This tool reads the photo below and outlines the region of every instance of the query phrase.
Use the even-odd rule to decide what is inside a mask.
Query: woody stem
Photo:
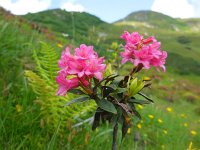
[[[112,146],[112,150],[117,150],[117,135],[118,127],[118,123],[116,123],[113,129],[113,137]]]

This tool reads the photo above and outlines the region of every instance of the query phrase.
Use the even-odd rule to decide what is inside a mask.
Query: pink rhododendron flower
[[[152,66],[156,67],[159,71],[158,67],[162,68],[163,71],[165,71],[165,67],[164,65],[166,61],[167,56],[167,52],[160,49],[160,42],[156,42],[158,41],[152,36],[148,37],[150,38],[145,39],[137,32],[130,33],[126,31],[122,34],[121,38],[125,40],[124,52],[121,52],[122,60],[122,64],[123,64],[128,61],[132,62],[135,66],[139,66],[137,65],[142,64],[143,68],[148,69]]]
[[[75,51],[74,55],[80,58],[81,59],[96,58],[98,57],[98,54],[93,50],[93,46],[88,46],[88,48],[85,44],[81,44],[80,47],[81,48],[76,48]]]
[[[143,65],[145,69],[149,69],[150,68],[150,64],[151,56],[149,54],[149,48],[148,46],[144,46],[139,50],[134,52],[134,58],[135,56],[134,61],[134,65],[137,66],[140,64],[141,64]]]
[[[60,72],[58,76],[56,77],[56,81],[59,85],[59,88],[57,92],[57,95],[65,95],[68,90],[74,88],[78,87],[79,83],[79,82],[78,78],[72,78],[68,80],[66,78],[67,74],[64,72]]]
[[[102,80],[103,76],[102,78],[102,73],[105,69],[106,65],[101,63],[104,61],[103,60],[103,58],[99,58],[101,59],[90,59],[90,62],[89,60],[87,66],[85,70],[85,74],[89,76],[90,77],[96,76],[97,79]]]
[[[133,62],[134,55],[133,51],[129,50],[130,49],[126,49],[124,50],[126,51],[121,53],[122,59],[122,64],[123,64],[128,61],[132,62],[133,64],[134,60]]]
[[[105,71],[106,66],[107,65],[103,64],[104,58],[102,57],[99,58],[97,53],[93,50],[93,46],[87,46],[83,44],[79,46],[81,47],[75,49],[74,55],[70,54],[70,50],[67,46],[66,51],[62,52],[61,58],[58,62],[58,66],[59,66],[61,70],[60,70],[56,80],[59,85],[59,88],[57,92],[57,95],[65,95],[67,91],[73,88],[77,88],[79,85],[83,87],[88,87],[86,86],[90,85],[91,80],[90,79],[94,77],[95,77],[100,80],[102,80],[102,72]],[[68,78],[72,77],[73,75],[73,78],[69,79]]]
[[[123,38],[130,47],[134,47],[138,45],[141,41],[143,38],[143,36],[139,35],[139,33],[138,32],[134,32],[130,34],[130,33],[126,31],[122,34],[121,38],[122,36],[122,40]]]
[[[62,52],[61,58],[58,62],[58,66],[62,69],[66,68],[67,70],[68,66],[68,62],[69,64],[70,60],[73,60],[73,57],[70,53],[70,49],[68,47],[65,49],[66,50]]]
[[[157,68],[160,67],[161,67],[164,72],[166,71],[166,69],[164,65],[166,61],[167,56],[167,52],[166,51],[162,51],[160,56],[156,58],[155,56],[151,61],[151,65]]]

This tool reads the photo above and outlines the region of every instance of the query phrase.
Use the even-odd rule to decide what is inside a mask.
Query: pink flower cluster
[[[166,70],[164,65],[167,57],[167,53],[166,51],[162,51],[160,48],[161,43],[159,42],[153,37],[152,36],[146,39],[137,32],[130,33],[126,31],[121,35],[122,39],[124,39],[126,43],[124,47],[125,51],[121,53],[122,59],[122,64],[123,64],[128,61],[132,62],[135,66],[139,66],[137,65],[142,64],[145,69],[149,69],[151,65],[152,66],[156,67],[158,70],[158,67],[161,67],[164,72]]]
[[[105,64],[102,64],[104,60],[104,56],[99,58],[97,53],[93,50],[93,46],[87,46],[83,44],[79,46],[81,47],[80,48],[76,48],[73,55],[70,54],[70,50],[67,46],[66,51],[62,52],[61,58],[58,63],[59,66],[61,70],[59,72],[57,78],[56,76],[56,81],[59,85],[59,88],[57,92],[57,95],[65,95],[67,91],[73,88],[78,88],[76,87],[81,86],[87,88],[90,86],[91,82],[91,78],[95,77],[100,80],[102,80],[102,72],[105,70],[106,66]]]

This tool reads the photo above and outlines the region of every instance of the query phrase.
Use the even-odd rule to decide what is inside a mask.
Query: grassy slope
[[[32,14],[30,13],[24,16],[23,17],[30,21],[37,23],[41,25],[49,28],[56,32],[68,34],[70,38],[74,38],[77,37],[77,40],[81,40],[78,38],[87,38],[87,37],[89,34],[88,30],[89,31],[92,27],[92,29],[101,24],[107,24],[95,16],[89,14],[84,12],[82,13],[72,12],[68,12],[64,10],[56,9],[54,10],[50,10]]]
[[[187,27],[187,25],[183,23],[182,22],[168,16],[163,14],[151,11],[140,11],[129,14],[127,17],[126,17],[123,19],[118,21],[118,23],[123,21],[128,22],[130,21],[144,23],[148,24],[150,28],[158,28],[160,29],[171,30],[186,29]]]
[[[99,25],[97,32],[102,33],[112,33],[99,40],[106,43],[106,45],[110,44],[112,40],[120,41],[119,36],[124,29],[131,31],[136,30],[141,33],[148,32],[148,34],[154,34],[157,38],[163,42],[164,49],[168,50],[173,53],[169,62],[168,73],[164,74],[160,74],[154,79],[154,83],[152,91],[145,91],[156,100],[156,104],[143,108],[139,107],[143,117],[143,122],[134,122],[135,126],[131,129],[131,133],[127,137],[120,149],[128,150],[132,147],[151,149],[186,149],[192,140],[194,147],[199,148],[200,130],[198,125],[199,121],[198,109],[200,93],[199,92],[199,79],[198,74],[181,76],[176,73],[177,63],[180,63],[180,68],[177,73],[181,73],[183,63],[187,58],[187,62],[184,67],[188,65],[188,69],[184,72],[188,74],[198,68],[198,65],[192,70],[192,62],[199,64],[199,33],[177,33],[173,31],[169,32],[164,30],[155,30],[147,28],[143,28],[130,26],[111,26],[107,24]],[[40,111],[38,107],[33,104],[34,95],[24,79],[23,74],[24,63],[32,66],[31,57],[31,48],[37,47],[38,39],[44,40],[44,37],[40,34],[32,32],[28,25],[23,25],[22,29],[26,29],[25,33],[29,33],[28,36],[22,32],[16,26],[16,22],[12,23],[1,18],[1,34],[5,36],[0,36],[1,40],[0,51],[3,57],[1,59],[1,80],[0,84],[4,85],[2,91],[6,91],[0,98],[0,136],[1,134],[0,143],[2,149],[78,149],[110,149],[111,141],[111,129],[107,124],[96,131],[92,132],[89,124],[81,128],[68,131],[64,134],[58,135],[56,129],[54,133],[50,133],[47,126],[40,119]],[[187,36],[191,42],[186,44],[182,44],[176,41],[179,36]],[[133,137],[135,132],[139,132],[140,140],[134,144]],[[153,71],[149,73],[143,71],[144,76],[151,76],[156,73]],[[171,113],[166,110],[167,107],[173,108]],[[3,27],[8,23],[10,25],[6,27],[7,30],[3,31]],[[197,135],[192,135],[191,132],[193,130],[197,131]],[[27,48],[26,43],[32,43],[34,44]],[[161,119],[164,123],[159,123],[157,119]],[[20,78],[15,79],[16,75],[20,75]],[[185,48],[188,44],[191,49]],[[153,115],[153,119],[148,116]],[[187,126],[183,126],[186,122]],[[77,26],[75,31],[78,31]],[[174,59],[176,61],[171,63]],[[10,81],[12,84],[9,86]]]

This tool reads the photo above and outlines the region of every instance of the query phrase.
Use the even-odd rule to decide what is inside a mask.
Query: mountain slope
[[[48,27],[54,31],[68,34],[69,36],[73,36],[74,32],[82,36],[87,36],[88,34],[88,30],[92,28],[101,24],[105,24],[106,23],[95,16],[94,16],[85,12],[81,13],[77,12],[68,12],[64,10],[56,9],[52,10],[49,10],[41,12],[35,13],[30,13],[26,15],[22,16],[25,18],[30,21],[40,24],[46,27]]]
[[[137,25],[142,26],[142,25],[148,28],[162,28],[170,30],[174,30],[178,31],[179,30],[188,28],[187,24],[186,24],[183,22],[179,21],[179,20],[168,16],[161,13],[156,12],[152,11],[137,11],[139,12],[134,12],[130,14],[126,17],[125,18],[120,20],[116,22],[117,24],[122,23],[128,23],[130,26],[132,22],[133,27],[134,25],[137,26]]]
[[[185,23],[194,31],[200,31],[200,18],[190,18],[188,19],[182,19],[181,21]]]

